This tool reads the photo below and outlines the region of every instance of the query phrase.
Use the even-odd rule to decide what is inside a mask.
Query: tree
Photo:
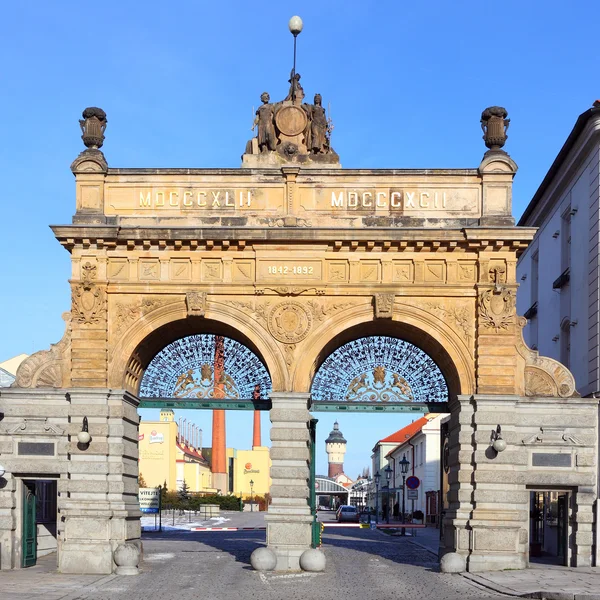
[[[143,487],[143,488],[147,487],[147,485],[143,476],[141,472],[140,471],[138,478],[138,483],[139,487]]]
[[[178,492],[178,498],[182,501],[186,501],[189,499],[190,495],[190,489],[186,481],[184,480],[182,484],[181,488]]]

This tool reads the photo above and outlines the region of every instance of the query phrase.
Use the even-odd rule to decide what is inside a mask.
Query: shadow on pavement
[[[439,573],[439,562],[437,556],[431,551],[412,542],[410,537],[392,536],[376,530],[364,529],[352,529],[336,528],[335,530],[325,531],[322,538],[324,548],[333,547],[341,549],[345,548],[382,558],[401,564],[421,566],[427,570]]]
[[[212,553],[216,551],[224,552],[234,557],[236,561],[244,564],[246,568],[251,569],[250,562],[250,555],[257,548],[265,545],[265,531],[200,532],[180,531],[146,532],[142,533],[142,542],[149,541],[160,541],[172,543],[171,551],[185,553]]]

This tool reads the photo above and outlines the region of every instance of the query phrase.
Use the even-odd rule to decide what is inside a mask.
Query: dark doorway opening
[[[530,532],[529,555],[530,562],[568,566],[568,520],[570,495],[568,491],[549,491],[530,491]]]
[[[40,480],[23,480],[23,521],[22,554],[21,567],[35,566],[38,558],[57,551],[57,480]]]

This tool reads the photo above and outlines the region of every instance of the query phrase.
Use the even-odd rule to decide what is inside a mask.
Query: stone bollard
[[[264,546],[253,551],[250,558],[251,566],[258,571],[272,571],[275,569],[277,562],[277,558],[274,552]]]
[[[299,560],[300,566],[302,570],[310,572],[321,572],[325,570],[326,562],[326,558],[323,552],[317,549],[312,548],[303,552]]]
[[[466,571],[466,561],[464,556],[455,552],[450,552],[441,557],[440,564],[440,568],[442,572],[447,573],[460,573]]]
[[[139,571],[138,568],[140,553],[138,546],[134,543],[128,542],[129,543],[120,544],[113,553],[113,557],[114,561],[117,566],[115,573],[118,575],[138,575]]]

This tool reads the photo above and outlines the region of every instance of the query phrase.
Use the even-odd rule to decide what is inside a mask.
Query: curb
[[[539,590],[519,593],[513,589],[505,587],[501,585],[493,583],[486,579],[470,573],[466,572],[459,575],[487,589],[506,595],[514,597],[529,598],[540,600],[600,600],[600,593],[582,593],[562,592],[547,590]]]
[[[194,527],[189,530],[191,531],[254,531],[258,530],[262,531],[266,530],[266,526],[260,527],[222,527],[224,528],[216,527]]]

